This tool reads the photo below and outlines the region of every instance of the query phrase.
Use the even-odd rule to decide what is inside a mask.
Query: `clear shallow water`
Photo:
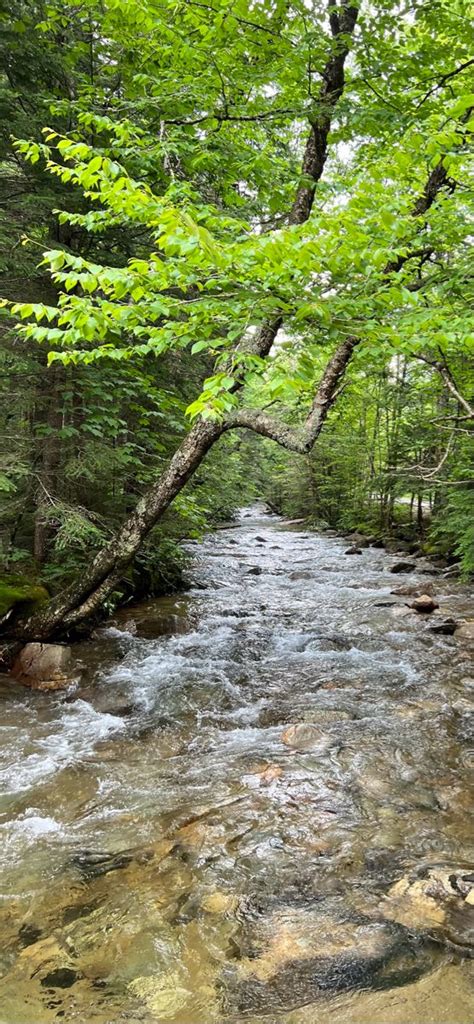
[[[96,638],[75,648],[83,672],[79,688],[67,694],[33,694],[4,681],[0,714],[2,789],[0,828],[2,863],[0,1021],[10,1023],[66,1021],[195,1024],[309,1024],[313,1022],[474,1022],[474,906],[469,897],[474,861],[472,810],[474,755],[474,668],[471,649],[453,638],[429,632],[435,619],[399,613],[409,598],[389,593],[406,582],[433,586],[441,606],[439,616],[473,617],[470,589],[425,574],[422,561],[408,577],[387,571],[396,558],[376,549],[345,557],[345,540],[310,534],[255,509],[244,511],[239,524],[193,546],[195,587],[185,594],[124,610]]]

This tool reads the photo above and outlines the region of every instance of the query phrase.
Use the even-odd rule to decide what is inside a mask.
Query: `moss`
[[[6,615],[9,610],[18,605],[22,605],[34,607],[43,603],[49,599],[49,595],[45,587],[24,577],[18,576],[9,576],[0,579],[0,617]]]

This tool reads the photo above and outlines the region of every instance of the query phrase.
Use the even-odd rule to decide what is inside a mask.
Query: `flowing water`
[[[150,1024],[346,1024],[465,1024],[474,1020],[474,838],[471,818],[474,760],[474,670],[469,643],[431,630],[448,616],[473,618],[470,589],[442,578],[421,561],[409,576],[389,573],[395,557],[373,548],[349,557],[343,538],[310,534],[256,508],[243,511],[237,524],[192,547],[194,584],[187,593],[123,611],[92,640],[75,648],[82,678],[68,693],[43,694],[19,688],[4,678],[0,716],[3,778],[0,1020],[5,1024],[49,1024],[53,1021]],[[406,583],[433,587],[441,607],[431,618],[406,611],[410,597],[389,593]]]

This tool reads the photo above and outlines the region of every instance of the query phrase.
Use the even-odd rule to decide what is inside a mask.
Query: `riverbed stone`
[[[440,939],[468,949],[474,949],[474,894],[474,873],[464,868],[457,868],[451,865],[441,866],[437,865],[432,867],[428,866],[420,869],[418,874],[408,875],[398,880],[389,890],[380,907],[385,918],[414,929],[431,931]]]
[[[461,623],[455,630],[454,635],[456,640],[460,640],[469,644],[469,646],[474,645],[474,619],[472,620],[467,620]]]
[[[303,722],[291,725],[282,732],[281,739],[284,744],[295,749],[303,751],[307,751],[325,752],[334,746],[335,740],[330,734],[324,732],[316,726],[310,723]]]
[[[353,545],[345,551],[346,556],[347,555],[360,555],[362,554],[362,550],[360,547]]]
[[[389,591],[393,595],[418,597],[421,593],[421,588],[419,584],[403,584]],[[433,593],[433,584],[427,583],[423,583],[423,593],[427,594],[431,596]]]
[[[417,612],[423,614],[429,614],[433,612],[439,607],[439,603],[430,595],[425,593],[415,598],[411,605],[412,608]]]
[[[72,654],[70,647],[57,644],[48,644],[37,642],[33,642],[25,645],[18,655],[13,666],[12,673],[20,682],[37,689],[44,690],[53,690],[62,689],[68,686],[71,681],[69,674]]]
[[[235,968],[227,973],[226,984],[230,1005],[241,1012],[279,1012],[307,1004],[327,993],[370,987],[380,972],[384,978],[390,973],[392,961],[396,972],[399,963],[403,970],[407,957],[413,964],[412,937],[403,929],[388,922],[340,920],[317,911],[292,909],[288,911],[278,912],[263,920],[256,928],[247,958],[243,957]],[[319,1019],[319,1010],[310,1020]],[[423,956],[416,965],[419,972]]]
[[[408,573],[416,570],[417,566],[413,562],[405,561],[397,561],[390,567],[389,571],[394,574],[404,573]]]

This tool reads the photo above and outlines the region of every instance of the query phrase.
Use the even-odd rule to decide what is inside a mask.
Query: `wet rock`
[[[258,566],[254,566],[247,570],[246,575],[258,575],[262,574],[263,571],[261,567]]]
[[[255,937],[258,955],[242,959],[226,982],[231,1003],[242,1012],[250,1011],[277,1012],[311,1003],[325,993],[382,985],[397,984],[395,973],[391,978],[391,963],[404,969],[409,962],[408,977],[413,969],[413,939],[403,929],[382,923],[365,921],[361,923],[326,918],[320,913],[305,910],[295,911],[273,914],[261,924]],[[415,977],[426,967],[425,958],[419,957]]]
[[[455,869],[451,866],[436,866],[421,867],[418,872],[400,879],[390,889],[380,907],[385,918],[395,921],[409,928],[423,929],[435,934],[438,938],[463,947],[474,948],[474,872],[464,869]]]
[[[443,579],[457,579],[459,575],[459,566],[451,566],[443,572]]]
[[[110,853],[87,850],[84,850],[72,856],[71,860],[74,865],[79,868],[84,876],[89,878],[106,874],[111,871],[126,867],[130,864],[133,858],[131,853]]]
[[[467,642],[469,645],[474,644],[474,620],[466,620],[457,627],[454,633],[455,639]]]
[[[137,977],[128,984],[128,988],[133,995],[141,999],[154,1016],[154,1019],[166,1020],[177,1019],[176,1015],[182,1012],[189,998],[189,990],[184,986],[182,972],[178,968],[166,972],[162,971],[152,975]]]
[[[416,570],[416,565],[412,562],[404,561],[395,562],[390,568],[389,571],[394,574],[404,573],[408,573]]]
[[[429,614],[433,612],[439,607],[439,603],[431,596],[427,594],[422,594],[412,602],[411,607],[413,609],[417,612],[423,614]]]
[[[356,546],[351,546],[353,547],[348,548],[345,552],[346,555],[360,555],[362,554],[362,550],[361,548]]]
[[[65,949],[55,937],[51,936],[39,940],[23,949],[18,957],[15,969],[18,980],[25,976],[30,979],[34,979],[44,988],[69,988],[82,977],[72,960],[70,951]]]
[[[262,536],[256,536],[255,539],[257,542],[262,543],[267,543],[267,538],[266,538]]]
[[[335,739],[329,734],[324,732],[316,726],[310,723],[303,723],[305,722],[289,726],[281,735],[281,739],[284,744],[298,750],[305,751],[314,751],[320,753],[326,752],[335,745]]]
[[[52,988],[70,988],[81,976],[76,970],[66,967],[60,967],[48,973],[42,978],[40,983],[43,987]]]
[[[443,622],[433,625],[429,627],[429,632],[437,634],[452,636],[454,634],[458,624],[455,619],[447,618]]]
[[[33,924],[25,922],[19,929],[19,938],[20,944],[24,947],[32,945],[40,939],[42,934],[42,930]]]
[[[69,647],[56,644],[45,644],[37,642],[33,642],[25,645],[15,660],[12,671],[13,675],[21,682],[36,689],[45,690],[65,689],[72,681],[68,675],[71,661],[71,651]]]
[[[405,584],[391,590],[390,593],[393,595],[408,596],[412,596],[416,597],[420,595],[420,586],[412,584]],[[432,583],[424,586],[424,593],[431,594],[433,587]]]
[[[235,912],[238,908],[240,904],[240,897],[234,894],[218,891],[208,894],[201,900],[201,907],[205,912],[218,915]]]

